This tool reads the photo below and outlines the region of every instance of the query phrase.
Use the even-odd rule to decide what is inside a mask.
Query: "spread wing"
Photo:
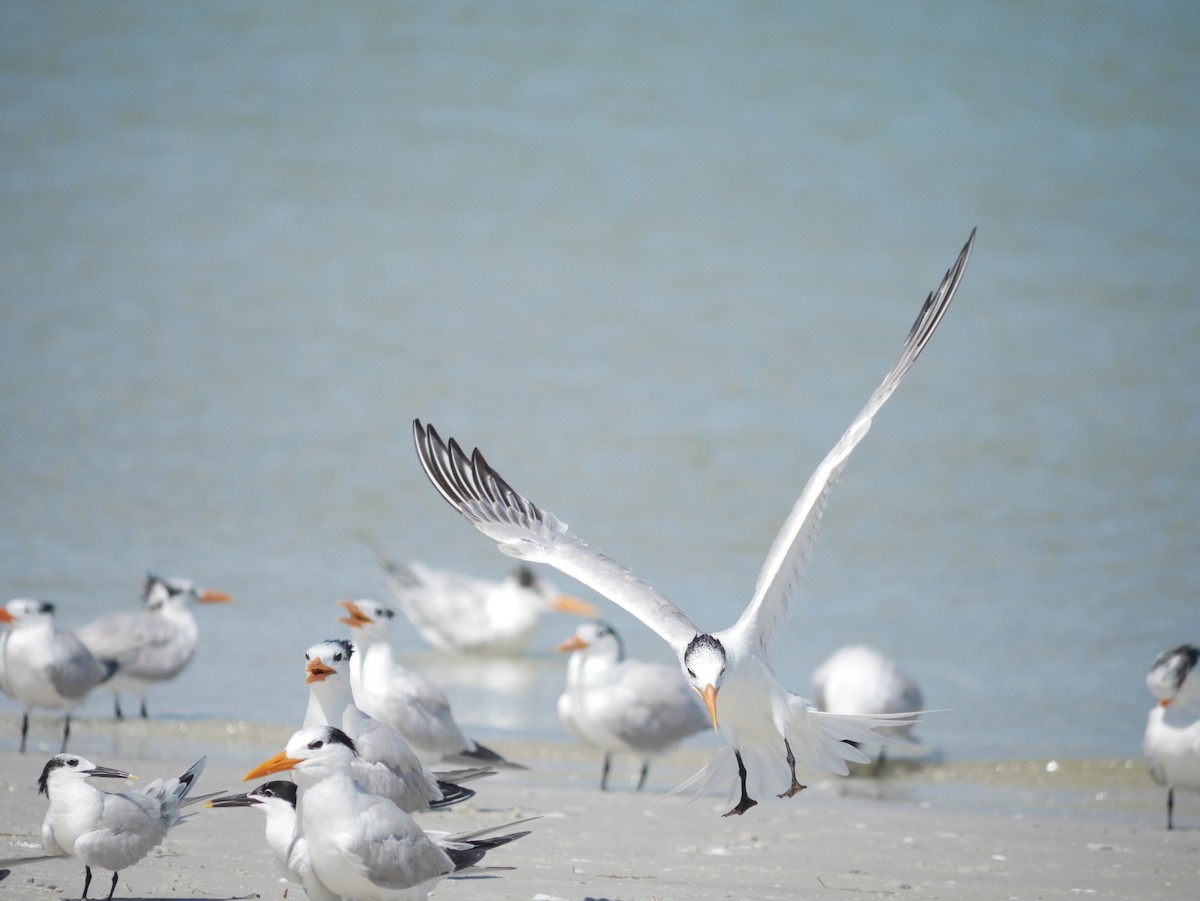
[[[777,623],[786,615],[792,594],[807,565],[828,494],[855,448],[868,432],[874,416],[891,396],[936,329],[952,300],[967,263],[975,236],[973,229],[957,259],[936,290],[928,295],[906,339],[900,356],[834,447],[821,462],[809,480],[772,545],[758,577],[755,594],[733,629],[756,639],[765,651]]]
[[[444,499],[479,530],[497,542],[501,551],[518,559],[548,564],[600,593],[642,621],[680,653],[699,630],[672,600],[654,590],[611,558],[588,546],[551,513],[542,509],[516,492],[488,463],[477,448],[469,458],[454,439],[444,442],[434,428],[414,419],[414,438],[418,456],[425,472]]]

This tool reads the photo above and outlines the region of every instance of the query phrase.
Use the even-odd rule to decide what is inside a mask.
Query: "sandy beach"
[[[530,771],[504,773],[479,784],[477,797],[446,812],[421,814],[418,820],[428,828],[454,831],[536,815],[529,836],[490,855],[489,862],[512,869],[441,882],[435,896],[446,900],[479,898],[536,901],[599,899],[769,899],[874,897],[926,899],[1193,898],[1200,873],[1200,799],[1186,794],[1176,798],[1177,831],[1165,831],[1164,797],[1135,760],[1045,761],[955,764],[897,762],[880,778],[821,779],[792,801],[767,800],[741,818],[722,819],[725,797],[660,797],[706,761],[707,749],[686,749],[656,763],[645,793],[629,791],[637,772],[632,760],[614,766],[614,791],[598,791],[599,757],[568,743],[496,744],[499,751],[530,766]],[[116,897],[144,899],[302,899],[302,890],[282,882],[263,839],[263,818],[251,810],[202,810],[145,860],[121,874]],[[245,790],[240,776],[283,745],[288,729],[222,721],[127,723],[82,720],[74,728],[72,750],[98,763],[125,768],[143,779],[179,773],[203,753],[210,757],[198,790]],[[47,802],[36,793],[35,781],[51,751],[52,727],[41,721],[34,729],[40,746],[23,755],[15,752],[16,716],[0,717],[5,742],[0,755],[0,858],[34,855],[40,848],[39,828]],[[5,897],[36,899],[79,897],[84,868],[73,860],[53,860],[16,867],[0,885]]]

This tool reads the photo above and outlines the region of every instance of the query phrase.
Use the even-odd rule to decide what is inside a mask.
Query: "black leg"
[[[85,881],[83,891],[81,897],[81,901],[86,901],[92,877],[92,873],[89,866],[85,866]]]
[[[606,791],[611,765],[611,753],[606,752],[604,758],[602,773],[602,778],[600,786],[602,791]]]
[[[649,764],[649,760],[644,760],[637,786],[637,791],[642,791],[648,774]]]
[[[111,901],[113,896],[118,879],[118,872],[114,870],[110,886],[110,891],[108,894],[106,901]]]
[[[789,766],[791,778],[791,786],[777,797],[782,798],[791,798],[800,791],[804,790],[808,786],[798,783],[795,771],[795,760],[794,755],[786,738],[785,740],[786,760]]]
[[[142,719],[148,719],[148,713],[146,705],[146,700],[144,695],[141,700],[141,704],[140,713]]]
[[[65,715],[64,728],[61,752],[65,752],[67,748],[67,745],[70,732],[70,714]]]
[[[747,771],[739,751],[735,751],[735,755],[737,762],[740,781],[741,795],[739,802],[734,808],[727,812],[724,816],[739,815],[743,814],[758,803],[749,797],[747,791]]]
[[[22,753],[26,752],[27,735],[29,720],[28,712],[24,712],[22,720],[21,734],[20,751]]]
[[[1167,830],[1173,830],[1173,809],[1174,805],[1173,792],[1173,787],[1168,789],[1167,800]]]
[[[119,697],[119,693],[114,692],[114,717],[119,720],[123,719],[123,713],[121,709]]]

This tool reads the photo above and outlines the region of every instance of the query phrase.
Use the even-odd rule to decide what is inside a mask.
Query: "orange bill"
[[[374,622],[361,611],[361,610],[354,602],[347,600],[341,600],[337,603],[348,611],[348,616],[338,618],[339,622],[351,627],[360,627]]]
[[[292,769],[302,761],[287,757],[285,750],[260,764],[249,772],[243,778],[244,782]]]
[[[578,636],[573,636],[561,642],[556,648],[556,652],[563,653],[585,649],[590,646]]]
[[[322,681],[336,672],[334,669],[324,664],[320,657],[316,657],[306,665],[306,671],[308,675],[306,679],[306,684]]]
[[[712,720],[714,731],[719,730],[716,706],[717,690],[712,684],[708,684],[701,693]]]
[[[561,595],[554,600],[551,605],[552,609],[558,612],[569,613],[590,618],[595,618],[600,614],[595,606],[578,598],[567,595]]]

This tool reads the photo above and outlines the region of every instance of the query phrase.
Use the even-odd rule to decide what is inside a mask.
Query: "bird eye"
[[[67,761],[67,765],[71,767],[79,766],[79,760],[74,758]]]
[[[323,747],[324,742],[321,740],[315,740],[308,745],[308,749],[315,750]]]
[[[340,652],[334,654],[333,659],[336,663],[337,662],[342,660],[342,655]]]
[[[386,617],[390,619],[394,617],[394,611],[388,610],[385,613]]]
[[[693,678],[695,678],[695,674],[693,670],[689,667],[687,670],[689,676]]]

